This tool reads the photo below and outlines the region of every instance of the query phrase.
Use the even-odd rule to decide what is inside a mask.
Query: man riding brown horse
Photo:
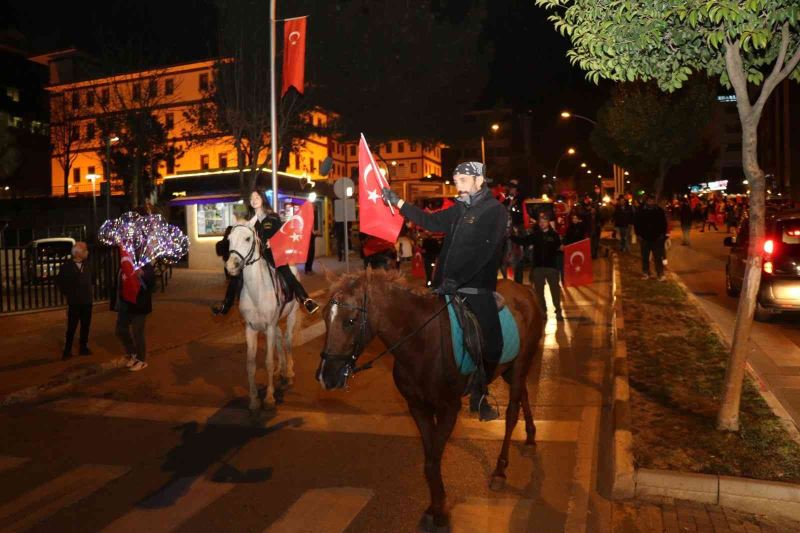
[[[476,317],[482,331],[482,353],[473,355],[483,360],[472,380],[470,407],[472,411],[478,411],[480,420],[493,420],[500,415],[488,400],[488,384],[493,376],[502,352],[503,340],[500,321],[494,296],[508,216],[507,211],[492,195],[486,184],[483,165],[477,162],[466,162],[458,165],[454,171],[453,179],[458,192],[457,203],[448,209],[432,213],[428,213],[403,200],[391,189],[383,188],[383,196],[386,201],[398,207],[403,215],[418,225],[430,231],[445,233],[445,237],[432,285],[439,294],[462,298]]]

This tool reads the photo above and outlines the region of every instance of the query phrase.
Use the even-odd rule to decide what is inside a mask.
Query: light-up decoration
[[[122,247],[132,258],[135,270],[160,259],[170,263],[175,263],[188,253],[189,239],[177,226],[167,223],[160,214],[142,216],[134,212],[127,212],[118,218],[108,220],[101,225],[98,234],[98,239],[105,244]]]

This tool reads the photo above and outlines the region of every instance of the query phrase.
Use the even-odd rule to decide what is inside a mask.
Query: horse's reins
[[[238,224],[232,228],[231,233],[238,228],[247,228],[253,235],[253,240],[249,251],[245,257],[237,250],[229,250],[230,255],[238,255],[243,262],[243,268],[258,262],[261,258],[260,252],[256,257],[256,252],[258,239],[255,230],[246,225]]]
[[[358,311],[360,315],[360,319],[359,336],[354,340],[353,347],[350,355],[344,354],[331,354],[325,351],[321,354],[324,363],[327,359],[348,359],[345,375],[346,378],[368,369],[372,368],[375,363],[384,356],[394,350],[419,332],[439,315],[450,305],[450,301],[440,308],[421,325],[392,345],[368,362],[360,366],[356,366],[357,359],[365,347],[362,345],[363,339],[366,335],[368,325],[367,294],[367,287],[365,282],[363,301],[361,306],[354,305],[339,301],[335,295],[331,300],[331,305],[349,309],[353,309]]]

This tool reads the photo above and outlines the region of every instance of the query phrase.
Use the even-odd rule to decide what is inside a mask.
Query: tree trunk
[[[760,115],[752,112],[749,116],[742,118],[742,135],[743,165],[750,189],[749,202],[749,243],[747,263],[741,295],[739,300],[731,350],[727,366],[722,401],[717,419],[717,428],[721,430],[734,431],[739,430],[739,410],[747,353],[747,349],[761,277],[762,261],[761,248],[764,235],[765,197],[765,176],[757,161],[757,129]]]
[[[67,165],[63,166],[64,174],[64,178],[63,182],[64,184],[64,188],[63,195],[64,193],[64,198],[68,198],[69,196],[69,174],[70,166],[67,162]]]
[[[133,171],[131,179],[132,179],[131,188],[131,205],[134,209],[140,205],[139,191],[140,173],[140,159],[138,153],[134,157]]]
[[[654,191],[657,201],[661,200],[665,178],[670,166],[666,159],[662,158],[659,162],[658,171],[658,175],[654,184]]]

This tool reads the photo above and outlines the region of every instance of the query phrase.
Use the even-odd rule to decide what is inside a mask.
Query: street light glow
[[[560,115],[563,118],[569,118],[571,117],[571,113],[568,111],[562,111]]]
[[[109,141],[113,143],[116,142],[117,142],[120,140],[118,136],[116,135],[111,135],[113,136],[109,137]]]
[[[493,132],[497,132],[499,130],[500,126],[499,124],[495,123],[491,125],[491,129]]]
[[[577,151],[573,148],[571,147],[567,149],[567,154],[572,155],[574,155],[576,152]]]
[[[391,160],[391,165],[394,166],[398,165],[397,164],[397,161],[393,160],[392,162]]]
[[[86,177],[86,179],[92,182],[93,182],[96,180],[101,179],[101,175],[95,174],[87,174]]]
[[[584,162],[582,162],[580,166],[582,167],[580,168],[586,168],[587,166],[588,165]]]
[[[628,171],[624,171],[624,175],[627,176],[629,176],[629,172]]]
[[[586,172],[588,174],[592,174],[592,171],[589,169],[587,169]]]
[[[308,196],[308,201],[312,203],[313,203],[316,201],[317,197],[317,193],[315,192],[311,192]]]

